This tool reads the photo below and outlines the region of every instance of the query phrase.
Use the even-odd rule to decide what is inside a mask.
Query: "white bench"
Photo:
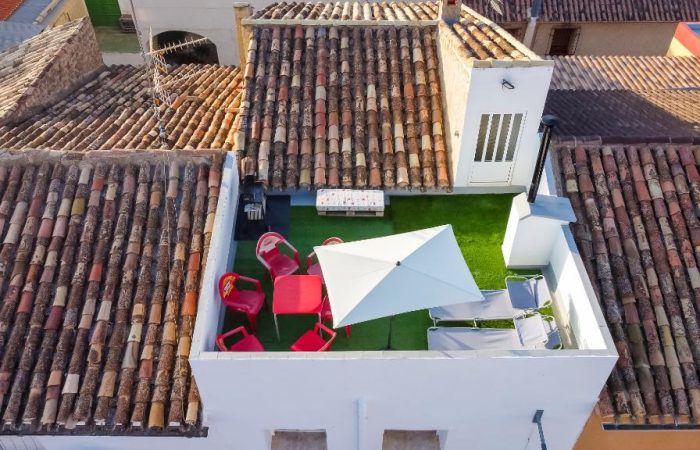
[[[316,207],[319,215],[325,215],[371,217],[383,217],[385,208],[383,191],[377,190],[328,189],[322,189],[317,192],[316,201]]]

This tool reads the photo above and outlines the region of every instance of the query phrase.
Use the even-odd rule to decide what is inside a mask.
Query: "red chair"
[[[256,255],[258,259],[267,269],[273,281],[278,275],[290,275],[295,273],[300,267],[300,263],[298,251],[282,236],[278,233],[274,232],[266,232],[259,238],[256,248]],[[293,258],[281,252],[280,249],[281,244],[287,246],[293,253]]]
[[[314,263],[314,259],[316,255],[314,250],[307,257],[306,264],[306,268],[307,274],[312,275],[316,275],[320,276],[323,282],[323,276],[320,264],[317,262]],[[330,237],[323,241],[321,245],[332,245],[344,243],[342,239],[338,237]]]
[[[227,352],[225,351],[238,352],[259,352],[266,351],[256,336],[249,334],[244,326],[240,326],[223,334],[217,335],[216,344],[220,351]],[[224,339],[240,332],[244,337],[227,348]]]
[[[246,314],[253,332],[257,331],[257,317],[265,301],[265,295],[260,281],[255,279],[243,276],[232,272],[224,274],[220,279],[219,284],[219,291],[222,303],[232,310]],[[255,290],[243,290],[237,289],[235,284],[239,280],[255,284]]]
[[[322,304],[321,317],[322,322],[330,321],[332,323],[333,319],[332,312],[330,306],[329,300],[327,294],[323,300]],[[350,337],[351,333],[350,325],[345,325],[345,332],[347,337]]]
[[[337,334],[336,332],[319,322],[317,322],[312,330],[308,331],[303,335],[291,346],[291,350],[297,352],[318,352],[327,351],[330,347]],[[320,334],[321,330],[330,336],[326,341]]]

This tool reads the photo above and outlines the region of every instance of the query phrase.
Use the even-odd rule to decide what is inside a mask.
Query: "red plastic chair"
[[[300,263],[298,251],[282,236],[278,233],[274,232],[266,232],[260,238],[257,243],[256,250],[256,256],[261,263],[266,267],[273,281],[277,276],[294,274],[300,268]],[[280,251],[280,245],[286,245],[293,253],[293,258],[285,254]]]
[[[240,326],[223,334],[217,335],[216,344],[220,351],[243,352],[259,352],[266,351],[256,336],[249,334],[244,326]],[[244,337],[227,348],[224,340],[229,337],[238,333],[242,334]]]
[[[306,268],[307,274],[312,275],[316,275],[320,276],[323,282],[323,276],[320,264],[313,261],[316,255],[314,250],[307,256],[306,263]],[[342,239],[338,237],[330,237],[323,241],[321,245],[332,245],[344,243]]]
[[[257,317],[265,301],[265,294],[259,280],[243,276],[232,272],[223,275],[219,281],[219,291],[222,303],[232,310],[246,314],[253,332],[257,332]],[[235,284],[239,280],[255,284],[255,290],[243,290],[237,289]]]
[[[322,322],[330,321],[332,323],[333,319],[332,312],[330,306],[329,300],[327,294],[323,300],[322,304],[321,317]],[[350,325],[345,325],[345,332],[347,337],[350,337],[351,333]]]
[[[311,329],[304,334],[291,346],[291,350],[297,352],[318,352],[327,351],[330,347],[336,336],[336,332],[317,321],[312,331]],[[320,334],[321,330],[330,336],[326,341]]]

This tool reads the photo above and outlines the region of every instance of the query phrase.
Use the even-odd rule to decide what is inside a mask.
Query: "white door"
[[[513,165],[515,161],[524,118],[524,113],[510,113],[506,114],[482,114],[480,123],[470,180],[470,184],[486,184],[509,185],[510,183]]]

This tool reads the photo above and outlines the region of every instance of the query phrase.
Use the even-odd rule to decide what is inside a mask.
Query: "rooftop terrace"
[[[299,250],[301,260],[326,238],[336,235],[348,241],[378,237],[446,224],[452,224],[459,246],[480,289],[503,289],[505,276],[515,273],[505,268],[500,248],[513,195],[467,195],[459,196],[392,197],[387,216],[380,218],[319,217],[313,207],[292,207],[288,240]],[[312,328],[316,318],[312,315],[289,315],[279,316],[281,339],[277,340],[272,316],[269,307],[264,307],[258,318],[258,337],[267,350],[287,351],[293,342],[306,331]],[[353,325],[350,339],[341,331],[331,347],[331,351],[382,350],[388,343],[389,317]],[[426,331],[432,324],[426,309],[395,316],[392,327],[392,350],[427,350]],[[263,267],[255,257],[255,241],[239,241],[234,269],[238,273],[256,278],[262,281],[269,305],[272,298],[272,285]],[[247,323],[244,315],[228,312],[223,329],[228,330]],[[512,327],[512,321],[483,321],[481,326]]]

